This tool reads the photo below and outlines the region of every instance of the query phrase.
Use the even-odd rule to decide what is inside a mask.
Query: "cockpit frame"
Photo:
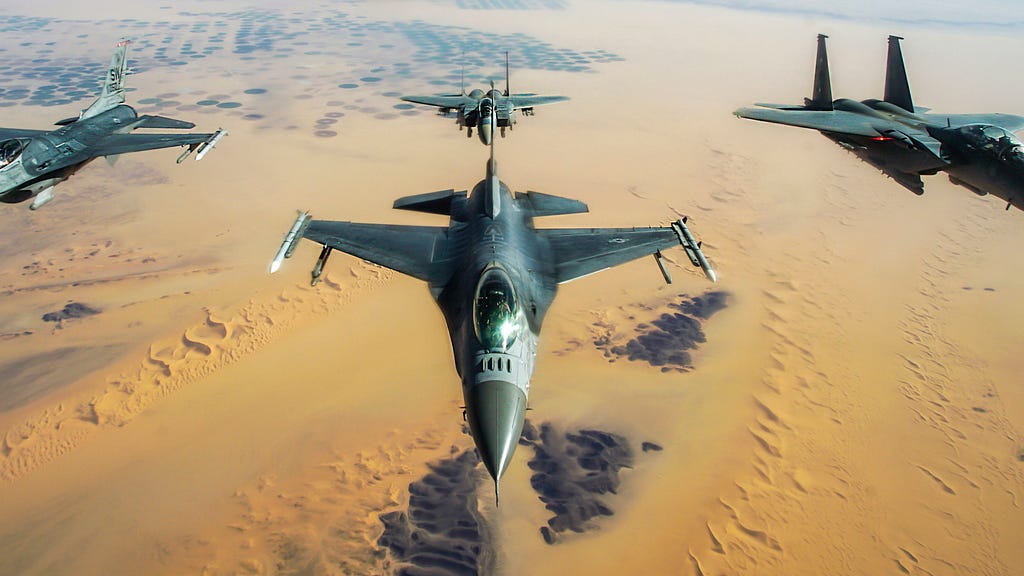
[[[523,318],[515,289],[506,272],[499,267],[491,267],[483,271],[477,285],[473,307],[473,324],[476,338],[488,352],[505,352],[514,344],[523,326]]]
[[[997,156],[1001,159],[1006,159],[1013,154],[1024,159],[1024,145],[1018,137],[1011,132],[998,126],[986,124],[969,124],[960,128],[961,133],[971,146],[977,149]]]
[[[2,170],[16,161],[20,156],[31,141],[30,139],[17,138],[13,138],[0,142],[0,170]]]

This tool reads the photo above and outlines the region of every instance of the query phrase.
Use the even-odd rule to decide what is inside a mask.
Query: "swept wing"
[[[765,108],[740,108],[734,112],[739,117],[773,123],[788,125],[841,134],[871,137],[878,137],[880,133],[872,119],[868,117],[844,111],[795,110],[791,109]],[[883,130],[888,126],[882,126],[885,122],[878,120],[880,126]]]
[[[477,100],[468,96],[463,95],[443,96],[445,95],[433,96],[415,96],[403,96],[399,99],[406,101],[426,105],[442,108],[461,108],[467,106],[476,106]]]
[[[0,141],[17,138],[32,138],[47,133],[46,131],[39,130],[17,129],[0,128]]]
[[[436,244],[446,238],[447,228],[437,227],[373,224],[316,220],[312,220],[302,233],[304,237],[332,248],[424,281],[429,281],[431,265],[434,260]]]
[[[602,228],[540,229],[536,232],[549,243],[554,261],[557,282],[562,283],[591,274],[679,245],[679,239],[673,230],[668,227],[650,228]]]
[[[529,108],[566,101],[570,98],[563,96],[547,96],[525,95],[513,95],[507,98],[511,101],[516,109]]]
[[[117,155],[126,153],[188,145],[198,145],[213,138],[216,134],[113,134],[102,139],[88,151],[94,157]]]

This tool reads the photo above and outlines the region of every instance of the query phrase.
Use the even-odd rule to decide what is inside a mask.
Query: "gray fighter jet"
[[[187,150],[177,159],[179,163],[197,149],[196,160],[201,159],[227,132],[221,129],[211,134],[129,134],[137,128],[190,129],[195,124],[165,117],[148,115],[138,116],[133,108],[124,104],[124,80],[127,73],[127,39],[117,43],[102,92],[98,99],[78,116],[57,121],[59,128],[52,131],[0,128],[0,202],[16,204],[33,198],[30,209],[35,210],[52,200],[54,187],[68,178],[95,158],[106,157],[113,162],[119,154],[178,146],[188,146]]]
[[[980,195],[992,194],[1006,201],[1008,205],[1024,209],[1024,146],[1013,133],[1024,128],[1024,117],[1006,114],[929,114],[927,108],[914,107],[900,46],[901,37],[889,36],[887,67],[883,100],[871,99],[860,102],[848,99],[832,99],[825,40],[827,36],[819,34],[812,95],[803,105],[757,104],[758,108],[742,108],[734,112],[739,117],[814,129],[878,169],[915,194],[923,194],[925,186],[920,176],[945,171],[951,182],[965,187]]]
[[[455,365],[462,382],[466,419],[483,463],[494,480],[496,500],[500,479],[510,462],[521,433],[541,326],[559,284],[653,254],[667,282],[672,282],[660,252],[680,243],[692,264],[700,267],[712,282],[717,277],[682,219],[666,227],[605,229],[596,228],[566,229],[534,228],[536,217],[588,212],[588,207],[580,201],[531,191],[513,193],[499,178],[492,146],[485,177],[469,193],[452,189],[396,199],[394,208],[449,216],[448,226],[409,226],[312,220],[308,212],[300,213],[270,265],[270,273],[277,271],[285,258],[290,258],[300,237],[323,245],[311,277],[315,285],[332,250],[338,250],[425,281],[445,317],[453,346]]]
[[[509,87],[508,53],[506,53],[506,84],[504,92],[496,90],[492,81],[489,91],[475,89],[467,94],[464,87],[459,95],[413,96],[402,96],[401,100],[437,107],[440,116],[448,118],[454,115],[460,131],[463,127],[467,127],[467,137],[471,138],[475,126],[480,141],[486,145],[490,145],[495,126],[499,129],[502,137],[506,136],[506,129],[510,129],[517,123],[516,112],[520,111],[525,116],[533,116],[535,107],[565,101],[569,98],[562,96],[541,96],[530,93],[511,94]]]

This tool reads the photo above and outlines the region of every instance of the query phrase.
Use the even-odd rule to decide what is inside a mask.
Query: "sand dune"
[[[283,20],[272,5],[228,3],[212,18],[206,4],[141,7],[135,23],[31,18],[46,6],[7,6],[0,123],[41,128],[85,105],[92,92],[65,104],[34,75],[42,65],[68,65],[62,83],[85,84],[101,73],[111,39],[126,31],[138,38],[131,98],[141,111],[191,119],[203,130],[223,124],[232,133],[206,161],[175,166],[171,150],[94,163],[59,188],[55,202],[32,214],[18,205],[0,207],[0,518],[0,574],[375,574],[466,568],[506,574],[1018,574],[1022,569],[1024,387],[1019,386],[1023,277],[1015,263],[1024,228],[1020,214],[931,176],[924,197],[915,197],[813,132],[739,121],[729,111],[756,100],[799,102],[809,82],[815,32],[829,33],[835,95],[878,97],[886,33],[902,34],[916,100],[940,110],[1020,112],[1021,79],[1005,73],[991,55],[1019,53],[1019,39],[1000,29],[851,20],[680,3],[531,3],[550,10],[484,10],[484,3],[405,2],[400,15],[389,2],[302,7]],[[457,90],[464,47],[471,84],[501,77],[504,44],[514,44],[513,89],[568,94],[571,102],[540,110],[497,144],[502,176],[510,186],[581,198],[591,213],[546,219],[545,226],[644,226],[688,214],[722,280],[714,293],[680,252],[665,253],[676,283],[666,287],[649,258],[562,287],[546,321],[528,415],[544,433],[525,438],[503,482],[499,509],[462,428],[461,397],[442,318],[423,285],[342,255],[333,256],[322,284],[307,286],[316,247],[303,245],[279,276],[267,277],[266,264],[297,207],[331,219],[437,225],[441,219],[389,210],[396,196],[473,185],[483,174],[487,150],[425,110],[396,108],[395,93]],[[102,312],[57,323],[42,320],[73,302]],[[17,44],[89,33],[75,47]]]
[[[3,458],[0,462],[0,479],[13,480],[69,450],[100,428],[123,426],[165,396],[253,353],[308,316],[328,312],[346,301],[342,285],[328,276],[324,283],[325,289],[320,291],[302,287],[282,292],[275,298],[265,302],[252,301],[228,319],[220,319],[213,310],[206,309],[203,323],[185,329],[179,336],[150,344],[142,361],[127,360],[122,371],[115,376],[108,376],[100,391],[76,398],[66,398],[56,406],[49,406],[12,428],[5,437]],[[363,288],[378,280],[380,272],[375,268],[365,277],[354,267],[350,274],[353,279],[363,278],[362,282],[355,282],[354,286]],[[359,268],[367,269],[373,265],[365,264]]]

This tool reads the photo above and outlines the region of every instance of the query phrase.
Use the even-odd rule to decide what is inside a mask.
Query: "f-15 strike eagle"
[[[887,66],[883,100],[871,99],[860,102],[848,99],[832,99],[825,35],[819,35],[812,96],[802,105],[757,104],[758,108],[742,108],[734,112],[740,117],[819,130],[822,134],[878,169],[915,194],[924,194],[923,176],[945,171],[951,182],[965,187],[980,195],[993,194],[1019,209],[1024,209],[1024,144],[1012,133],[1024,128],[1024,117],[1006,114],[935,114],[914,105],[900,47],[900,37],[889,36]]]
[[[440,116],[449,117],[454,113],[460,132],[463,127],[467,127],[467,137],[471,138],[475,126],[480,141],[486,145],[490,145],[495,128],[499,129],[502,137],[506,136],[506,129],[511,129],[516,123],[516,112],[521,111],[524,116],[533,116],[535,107],[565,101],[569,98],[562,96],[542,96],[530,93],[511,94],[510,90],[508,56],[506,51],[506,84],[504,92],[496,90],[492,81],[489,91],[475,89],[467,94],[463,85],[461,94],[451,95],[419,96],[402,96],[401,100],[437,107]]]
[[[270,273],[277,271],[285,258],[290,258],[300,237],[309,239],[323,246],[311,276],[315,285],[332,250],[338,250],[424,281],[444,314],[452,342],[456,369],[461,378],[467,422],[481,459],[494,481],[496,502],[500,479],[509,464],[521,434],[542,322],[556,293],[557,285],[648,255],[653,255],[667,282],[672,282],[660,251],[681,244],[691,263],[714,282],[717,277],[682,218],[665,227],[604,229],[598,228],[560,229],[533,227],[537,217],[588,212],[588,207],[580,201],[536,192],[513,192],[499,178],[492,144],[485,177],[469,193],[452,189],[400,198],[394,202],[394,208],[449,216],[448,226],[409,226],[312,220],[308,212],[300,213],[270,265]]]
[[[128,70],[127,51],[130,41],[123,39],[117,43],[101,94],[96,101],[78,116],[57,121],[59,128],[52,131],[0,128],[0,202],[16,204],[33,198],[30,209],[35,210],[52,200],[54,187],[68,178],[95,158],[106,157],[113,161],[119,154],[178,146],[188,146],[187,150],[177,159],[179,163],[195,150],[198,161],[228,133],[221,129],[211,134],[130,134],[137,128],[177,129],[191,129],[195,124],[160,116],[138,115],[132,107],[125,104],[124,80]]]

